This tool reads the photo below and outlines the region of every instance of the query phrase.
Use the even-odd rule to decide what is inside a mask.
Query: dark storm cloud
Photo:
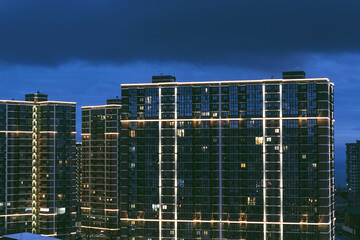
[[[359,52],[360,32],[358,31],[360,23],[360,2],[355,0],[339,1],[328,0],[310,1],[269,1],[265,0],[241,1],[215,1],[211,0],[201,1],[136,1],[96,1],[92,0],[82,1],[56,1],[40,0],[24,1],[0,1],[0,60],[7,63],[56,66],[74,60],[87,61],[94,64],[111,63],[125,63],[137,61],[160,61],[187,62],[195,64],[244,63],[251,65],[275,65],[279,62],[287,62],[289,57],[301,59],[303,54],[315,53]]]

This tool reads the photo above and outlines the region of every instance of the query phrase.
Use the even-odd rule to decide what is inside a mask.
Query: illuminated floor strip
[[[179,119],[141,119],[123,120],[120,121],[124,122],[161,122],[178,121],[176,122],[183,121],[225,121],[240,120],[238,121],[245,120],[280,120],[280,117],[262,117],[260,118],[207,118],[197,119],[191,118]],[[314,119],[321,120],[328,120],[331,118],[327,117],[282,117],[283,120],[310,120]],[[89,134],[81,134],[84,135],[91,135]],[[159,112],[161,112],[160,109]]]
[[[85,226],[81,226],[81,228],[96,229],[100,230],[104,230],[115,231],[120,230],[120,228],[105,228],[99,227]]]
[[[328,82],[331,81],[327,78],[307,78],[305,79],[272,79],[250,80],[224,80],[218,81],[188,82],[172,82],[150,83],[139,83],[135,84],[131,83],[127,84],[121,84],[122,87],[128,87],[135,86],[133,87],[142,86],[158,86],[163,85],[161,86],[172,85],[192,85],[197,84],[206,85],[211,84],[209,85],[230,84],[236,83],[243,84],[250,84],[254,83],[257,84],[261,83],[265,84],[268,83],[289,82],[305,82],[318,81],[316,82],[322,81],[327,82],[332,85],[334,84]]]
[[[331,222],[325,223],[319,223],[299,222],[284,222],[282,223],[278,222],[274,222],[254,221],[242,221],[222,220],[185,220],[179,219],[175,220],[175,219],[171,220],[155,219],[142,219],[134,218],[136,219],[128,218],[122,218],[119,220],[124,221],[147,222],[173,222],[192,223],[219,223],[240,224],[272,224],[279,225],[283,224],[286,225],[313,225],[311,226],[320,225],[331,225]]]

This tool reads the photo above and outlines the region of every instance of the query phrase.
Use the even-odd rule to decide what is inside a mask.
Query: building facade
[[[107,105],[82,107],[82,178],[81,211],[82,217],[81,226],[82,230],[85,234],[93,237],[114,236],[118,234],[119,226],[119,208],[120,204],[119,191],[119,142],[119,134],[121,127],[121,102],[119,98],[107,100]]]
[[[123,239],[334,239],[334,147],[333,84],[326,78],[314,79],[278,79],[243,81],[177,82],[173,76],[156,76],[150,84],[122,84],[122,106],[120,163],[121,235]]]
[[[346,146],[346,162],[347,170],[346,168],[347,174],[347,187],[349,192],[354,194],[355,196],[359,196],[360,194],[360,141],[356,141],[356,143],[347,143]]]
[[[25,101],[0,100],[0,168],[2,172],[0,176],[0,235],[22,232],[29,232],[51,236],[65,236],[74,232],[76,214],[75,201],[74,163],[75,159],[75,112],[76,104],[70,102],[48,101],[46,94],[37,93],[33,94],[26,94]]]
[[[76,144],[76,155],[75,160],[76,158],[75,169],[75,179],[76,185],[75,183],[76,189],[76,206],[78,215],[77,216],[76,223],[76,227],[79,228],[81,227],[81,194],[82,174],[82,143],[81,141],[77,141]]]

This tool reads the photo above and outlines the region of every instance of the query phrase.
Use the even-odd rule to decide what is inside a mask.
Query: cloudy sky
[[[70,0],[55,1],[41,0],[0,1],[0,99],[24,99],[24,94],[39,90],[48,94],[51,100],[77,101],[79,108],[77,112],[80,116],[80,106],[102,104],[109,98],[120,96],[120,83],[151,82],[151,76],[161,73],[174,74],[179,81],[226,80],[243,79],[280,78],[282,71],[295,70],[305,70],[308,77],[328,77],[335,83],[336,149],[336,170],[337,184],[345,184],[345,143],[360,139],[360,110],[359,106],[360,74],[360,2],[355,0],[338,1],[330,0],[275,1],[259,0],[246,1],[232,0],[219,1],[211,0],[199,0],[195,1],[181,0],[126,1]]]

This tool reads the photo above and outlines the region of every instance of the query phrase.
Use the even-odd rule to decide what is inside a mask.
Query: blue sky
[[[0,1],[0,99],[24,99],[24,94],[39,90],[48,94],[50,99],[57,100],[74,101],[78,103],[78,116],[80,116],[80,106],[102,104],[109,98],[120,96],[120,83],[151,82],[151,76],[161,73],[174,74],[179,81],[224,80],[243,79],[280,78],[282,71],[295,70],[304,70],[308,77],[326,77],[335,83],[335,119],[336,183],[343,185],[345,181],[345,143],[359,139],[360,127],[360,110],[358,106],[360,85],[360,32],[358,31],[360,23],[360,2],[353,0],[342,2],[330,0],[309,1],[267,1],[263,0],[245,1],[228,0],[224,1],[182,1],[178,0],[170,1],[161,0],[147,1],[111,1],[79,0],[49,1],[41,0],[27,1],[23,0],[13,1]]]

